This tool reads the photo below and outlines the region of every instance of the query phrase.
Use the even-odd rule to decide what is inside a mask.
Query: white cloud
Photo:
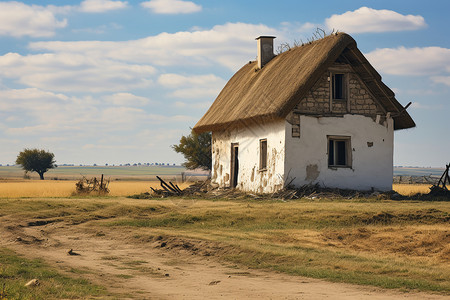
[[[217,25],[209,30],[196,31],[190,32],[164,33],[137,40],[118,42],[86,41],[74,42],[38,42],[30,43],[29,47],[34,50],[47,51],[58,53],[76,53],[91,58],[112,59],[116,61],[125,61],[129,63],[150,64],[164,66],[208,66],[221,65],[235,71],[246,62],[256,57],[256,50],[255,37],[262,35],[275,35],[283,40],[282,32],[261,24],[229,23],[223,25]]]
[[[0,35],[18,37],[26,36],[35,37],[49,37],[54,35],[56,29],[67,27],[67,19],[58,20],[55,15],[56,7],[53,6],[45,7],[37,5],[27,5],[23,3],[13,1],[11,2],[0,2]]]
[[[124,131],[133,135],[142,128],[147,128],[155,124],[171,124],[191,122],[195,122],[197,118],[183,115],[165,115],[150,113],[142,108],[131,107],[129,102],[117,106],[123,99],[131,99],[140,103],[147,103],[148,99],[127,93],[118,93],[110,96],[106,96],[96,99],[89,96],[79,98],[48,92],[33,88],[19,89],[0,90],[0,114],[24,117],[18,120],[8,120],[15,123],[2,129],[2,134],[10,135],[31,136],[36,135],[50,137],[49,134],[56,134],[56,136],[69,136],[77,140],[81,140],[103,136],[120,136]],[[114,99],[115,103],[111,103],[110,99]]]
[[[201,109],[205,110],[209,108],[212,105],[213,101],[208,101],[192,103],[188,103],[180,101],[176,101],[173,106],[180,109],[188,108]]]
[[[185,14],[198,12],[202,10],[202,6],[190,1],[172,0],[152,0],[150,1],[142,2],[141,5],[142,7],[150,9],[153,12],[159,14]]]
[[[450,85],[448,79],[450,75],[450,49],[438,47],[410,48],[401,47],[393,49],[389,48],[377,49],[365,55],[374,67],[379,71],[383,73],[395,75],[424,76],[434,76],[430,78],[435,82]]]
[[[41,90],[34,88],[28,88],[24,89],[16,89],[0,90],[0,99],[5,98],[17,100],[39,99],[42,98],[51,98],[58,99],[64,101],[68,101],[69,97],[63,94],[57,94],[50,92]]]
[[[187,129],[194,124],[216,96],[227,81],[211,73],[218,70],[222,72],[224,68],[234,71],[257,56],[255,37],[264,34],[282,36],[277,30],[260,24],[228,23],[207,29],[172,33],[164,33],[137,40],[117,42],[95,41],[64,42],[60,41],[29,43],[30,54],[8,53],[0,56],[0,138],[8,139],[13,136],[22,142],[59,151],[58,160],[85,162],[89,160],[98,163],[104,160],[117,161],[117,157],[148,157],[148,152],[141,150],[151,147],[154,154],[171,157],[168,145],[176,143],[180,136],[165,139],[161,142],[141,139],[139,134],[150,127],[164,135],[171,130]],[[139,145],[139,152],[128,151],[118,154],[113,146],[128,144]],[[109,151],[79,151],[80,145],[100,145]],[[99,141],[99,136],[116,137],[122,141]],[[22,89],[5,89],[12,84]],[[152,100],[165,101],[164,106]],[[71,137],[62,141],[56,137]],[[152,99],[142,97],[151,93]],[[167,96],[178,97],[172,101]],[[14,153],[6,155],[14,158]]]
[[[104,96],[103,95],[103,99],[109,103],[120,106],[142,106],[147,104],[151,102],[152,101],[148,98],[134,95],[130,93],[118,93],[110,95]]]
[[[223,87],[223,86],[219,87],[202,87],[190,88],[178,89],[175,91],[169,94],[169,96],[177,98],[191,99],[206,98],[216,98],[219,93]]]
[[[216,97],[220,91],[225,85],[226,81],[219,77],[214,75],[215,74],[186,76],[177,74],[162,74],[158,79],[158,83],[167,88],[175,89],[176,90],[168,95],[178,98],[194,98],[194,99],[206,97]]]
[[[436,83],[440,83],[445,85],[450,86],[450,75],[448,76],[434,76],[430,78]]]
[[[362,7],[354,11],[348,11],[340,15],[335,14],[325,20],[325,23],[328,29],[334,29],[350,33],[382,32],[413,30],[421,29],[427,26],[423,17],[419,15],[415,16],[413,15],[403,15],[391,10],[378,10],[366,7]]]
[[[213,74],[203,75],[199,75],[187,76],[176,74],[170,73],[161,75],[158,79],[158,83],[159,83],[166,87],[175,88],[180,86],[201,85],[213,84],[219,82],[224,82],[221,78]]]
[[[71,91],[80,92],[124,91],[134,88],[139,88],[148,87],[152,81],[150,78],[156,71],[154,67],[147,65],[135,64],[131,64],[98,57],[90,57],[80,53],[49,53],[23,56],[16,53],[9,53],[0,57],[0,76],[15,79],[19,82],[27,86],[53,91],[60,91],[64,92]]]
[[[127,7],[128,3],[127,1],[121,1],[101,0],[84,0],[80,5],[79,9],[83,12],[92,13],[99,13],[114,10],[122,9]]]

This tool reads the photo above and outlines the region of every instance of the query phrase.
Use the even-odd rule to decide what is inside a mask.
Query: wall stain
[[[251,182],[254,182],[255,172],[255,167],[253,167],[252,172],[251,178]]]
[[[320,172],[318,169],[318,165],[316,164],[311,164],[306,167],[306,176],[305,180],[308,180],[313,181],[317,179],[320,173]]]
[[[216,181],[218,180],[218,176],[217,171],[219,168],[219,160],[216,160],[214,164],[214,169],[213,180]]]

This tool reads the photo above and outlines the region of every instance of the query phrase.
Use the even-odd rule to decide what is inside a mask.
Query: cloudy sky
[[[352,34],[359,48],[383,77],[383,81],[395,91],[397,99],[404,105],[412,101],[409,111],[417,124],[417,128],[395,132],[395,165],[443,166],[450,161],[449,117],[450,113],[450,39],[448,35],[450,0],[370,1],[280,1],[166,0],[134,1],[91,0],[77,1],[48,1],[0,1],[0,164],[13,163],[19,151],[27,147],[43,148],[54,152],[58,163],[88,164],[162,162],[181,163],[184,159],[170,148],[202,116],[227,81],[242,65],[256,57],[256,37],[260,35],[276,35],[275,45],[285,42],[305,41],[312,36],[317,26],[328,32],[334,29]]]

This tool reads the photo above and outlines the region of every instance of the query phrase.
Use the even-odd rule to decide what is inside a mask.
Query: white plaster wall
[[[217,132],[212,132],[212,182],[217,184],[221,187],[229,187],[231,174],[231,143],[239,143],[239,159],[238,188],[245,191],[250,191],[262,193],[271,193],[283,187],[285,150],[285,120],[280,120],[263,124],[248,126],[241,128]],[[267,156],[268,158],[266,171],[259,171],[260,147],[259,139],[267,138]]]
[[[343,117],[323,117],[319,118],[300,115],[300,138],[291,138],[291,125],[286,121],[286,142],[285,179],[288,183],[294,177],[293,185],[299,186],[318,183],[322,186],[327,187],[363,190],[373,189],[383,191],[392,190],[393,166],[393,119],[388,119],[383,126],[376,123],[369,117],[348,114]],[[327,141],[327,135],[350,136],[352,152],[352,168],[338,168],[332,169],[328,167]],[[372,142],[373,146],[369,148],[367,142]]]

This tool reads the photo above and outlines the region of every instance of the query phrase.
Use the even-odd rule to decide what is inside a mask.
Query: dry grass
[[[397,192],[402,195],[407,196],[413,195],[419,193],[425,194],[430,192],[430,189],[428,189],[432,186],[429,184],[393,184],[393,189]]]
[[[450,208],[448,203],[407,202],[367,200],[360,201],[331,201],[323,200],[318,202],[298,201],[283,203],[268,200],[260,201],[215,201],[177,202],[170,199],[164,201],[149,200],[146,205],[153,205],[154,209],[148,217],[123,216],[114,220],[110,218],[104,222],[118,231],[122,225],[129,229],[135,227],[142,236],[175,236],[204,241],[219,242],[226,247],[212,247],[212,251],[219,251],[215,255],[237,263],[256,268],[267,268],[292,274],[360,284],[368,284],[382,287],[441,291],[450,292],[449,272],[450,260],[450,236],[448,228]],[[201,243],[194,246],[202,249]],[[168,247],[172,247],[168,238]]]
[[[416,289],[426,291],[450,292],[450,236],[448,225],[450,214],[450,204],[446,202],[389,201],[363,199],[329,201],[325,199],[318,201],[303,200],[283,202],[271,200],[217,200],[213,201],[205,200],[171,198],[147,200],[128,199],[119,197],[99,200],[94,198],[44,199],[0,199],[3,217],[12,220],[33,220],[87,224],[89,229],[97,228],[103,232],[113,232],[122,238],[127,237],[128,242],[148,243],[150,237],[163,236],[168,248],[173,247],[171,238],[190,242],[200,251],[210,252],[217,257],[254,268],[265,268],[292,274],[326,279],[334,281],[373,285],[388,288]]]
[[[0,181],[0,198],[24,198],[59,197],[70,197],[75,191],[75,183],[78,181],[71,181],[35,180],[8,180],[6,181]],[[109,196],[127,196],[150,191],[150,187],[159,187],[159,181],[112,181],[109,186],[110,191]],[[182,189],[190,185],[185,183],[186,184],[179,184],[180,188]]]
[[[112,232],[127,239],[130,243],[148,243],[150,237],[162,236],[167,243],[167,248],[176,247],[172,244],[173,238],[191,243],[200,251],[210,252],[217,257],[254,268],[265,268],[298,275],[329,279],[327,280],[372,285],[388,288],[415,289],[450,293],[450,236],[448,225],[450,214],[450,204],[446,202],[390,201],[363,199],[329,201],[325,199],[318,201],[303,200],[284,202],[269,200],[217,200],[213,201],[205,200],[172,198],[148,200],[127,199],[118,197],[99,200],[94,198],[44,199],[0,199],[3,216],[11,220],[36,219],[41,221],[68,222],[74,225],[85,224],[90,230],[96,228],[104,232]]]

